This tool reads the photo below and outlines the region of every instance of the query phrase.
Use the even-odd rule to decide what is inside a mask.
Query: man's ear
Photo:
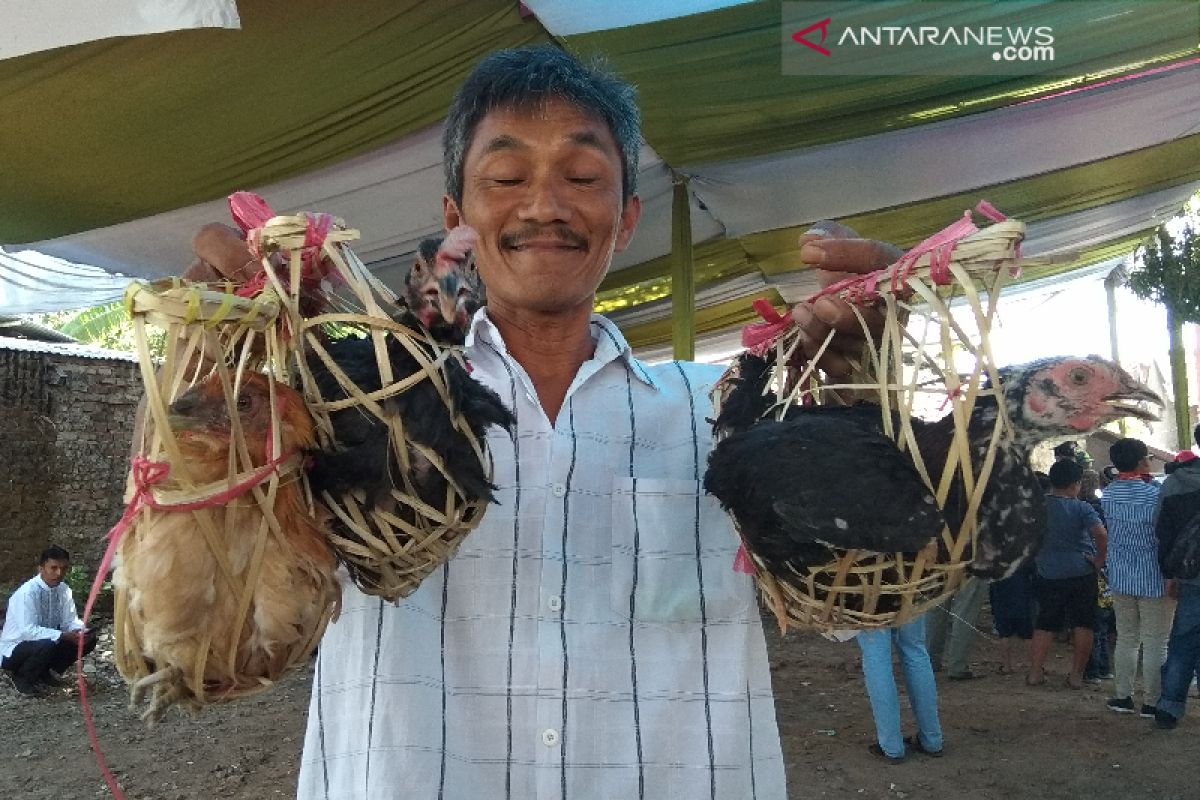
[[[618,252],[623,251],[628,245],[631,240],[639,220],[642,208],[639,195],[634,194],[627,199],[622,209],[618,232],[614,249]]]
[[[452,230],[463,223],[461,211],[453,198],[448,194],[444,194],[443,199],[443,224],[446,231]]]

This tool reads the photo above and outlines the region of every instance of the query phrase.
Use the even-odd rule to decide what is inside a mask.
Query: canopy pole
[[[693,360],[695,356],[695,294],[688,177],[674,172],[673,187],[672,231],[672,279],[671,302],[673,357],[677,360]]]
[[[1127,278],[1123,264],[1111,271],[1106,277],[1104,283],[1106,292],[1108,320],[1111,360],[1120,364],[1119,350],[1117,301],[1116,287],[1124,283]],[[1123,438],[1127,435],[1126,417],[1121,417],[1118,421],[1119,432]]]

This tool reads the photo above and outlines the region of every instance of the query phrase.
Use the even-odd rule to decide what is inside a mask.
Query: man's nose
[[[519,212],[520,219],[541,224],[568,222],[570,218],[570,207],[565,201],[564,186],[552,176],[539,176],[530,180],[527,187],[527,192]]]

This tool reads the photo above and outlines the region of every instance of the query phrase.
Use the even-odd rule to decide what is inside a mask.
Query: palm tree
[[[1139,298],[1151,300],[1165,306],[1170,340],[1170,359],[1176,419],[1177,445],[1180,450],[1190,447],[1192,425],[1190,414],[1187,367],[1182,333],[1183,323],[1200,323],[1200,237],[1196,232],[1193,220],[1180,225],[1173,223],[1161,225],[1139,250],[1139,267],[1129,276],[1129,288]],[[1169,227],[1177,228],[1174,235]]]
[[[39,322],[84,343],[119,351],[136,352],[136,345],[132,325],[122,300],[107,304],[78,310],[50,313],[38,317]],[[164,332],[150,327],[148,331],[148,341],[152,355],[161,358],[163,351]]]

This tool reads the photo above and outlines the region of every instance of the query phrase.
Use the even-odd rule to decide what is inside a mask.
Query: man
[[[299,785],[300,798],[633,798],[785,798],[786,789],[762,631],[751,580],[731,568],[738,541],[725,514],[699,489],[710,444],[708,391],[722,369],[678,362],[648,367],[635,359],[617,327],[592,313],[596,291],[613,255],[632,238],[642,208],[636,190],[639,118],[631,87],[551,46],[493,53],[476,68],[454,99],[445,129],[445,228],[468,224],[480,234],[474,255],[489,301],[476,316],[464,347],[474,377],[495,390],[517,416],[516,436],[490,435],[498,501],[449,562],[396,607],[349,589],[339,620],[330,626],[319,650]],[[900,252],[866,240],[832,240],[817,234],[801,238],[803,261],[826,270],[866,271],[890,263]],[[832,328],[848,332],[821,367],[843,371],[859,325],[848,307],[827,297],[794,313],[808,336],[804,352],[811,357]],[[217,243],[211,255],[198,251],[220,274],[237,276],[246,250]]]
[[[1150,478],[1149,450],[1143,441],[1124,437],[1110,447],[1110,459],[1118,471],[1117,478],[1105,489],[1101,500],[1109,534],[1109,547],[1106,564],[1107,581],[1112,592],[1117,631],[1117,641],[1114,654],[1115,696],[1107,701],[1108,708],[1119,713],[1132,713],[1138,710],[1132,699],[1140,647],[1144,692],[1141,717],[1154,717],[1161,687],[1161,672],[1171,620],[1172,603],[1158,561],[1158,548],[1153,521],[1160,491]]]
[[[1188,688],[1193,678],[1200,670],[1200,575],[1175,573],[1181,566],[1173,554],[1180,552],[1190,552],[1193,558],[1200,549],[1200,543],[1195,541],[1200,533],[1200,462],[1191,451],[1186,451],[1175,459],[1176,466],[1162,486],[1156,529],[1159,545],[1160,563],[1166,578],[1177,578],[1177,604],[1161,678],[1162,686],[1155,717],[1157,727],[1168,730],[1174,729],[1185,710]],[[1193,430],[1195,443],[1200,447],[1200,425]]]
[[[1065,626],[1072,630],[1072,656],[1067,685],[1075,690],[1083,688],[1084,672],[1092,650],[1098,595],[1096,571],[1106,558],[1107,532],[1094,508],[1078,498],[1083,474],[1083,468],[1072,458],[1054,462],[1049,472],[1051,490],[1047,497],[1047,533],[1034,560],[1036,568],[1035,591],[1039,608],[1031,645],[1031,664],[1026,680],[1030,686],[1045,683],[1043,668],[1054,634]]]
[[[974,679],[978,676],[971,668],[971,651],[975,642],[983,601],[988,593],[989,581],[975,576],[967,576],[961,587],[947,600],[929,611],[926,626],[926,641],[934,671],[945,669],[946,678],[957,681]]]
[[[38,573],[19,587],[9,599],[3,630],[0,637],[0,666],[9,673],[18,692],[26,696],[36,696],[39,684],[62,685],[61,675],[76,659],[80,637],[84,637],[84,654],[90,653],[96,644],[96,634],[85,629],[76,611],[71,590],[64,580],[69,564],[69,552],[53,545],[42,552],[39,562]]]

